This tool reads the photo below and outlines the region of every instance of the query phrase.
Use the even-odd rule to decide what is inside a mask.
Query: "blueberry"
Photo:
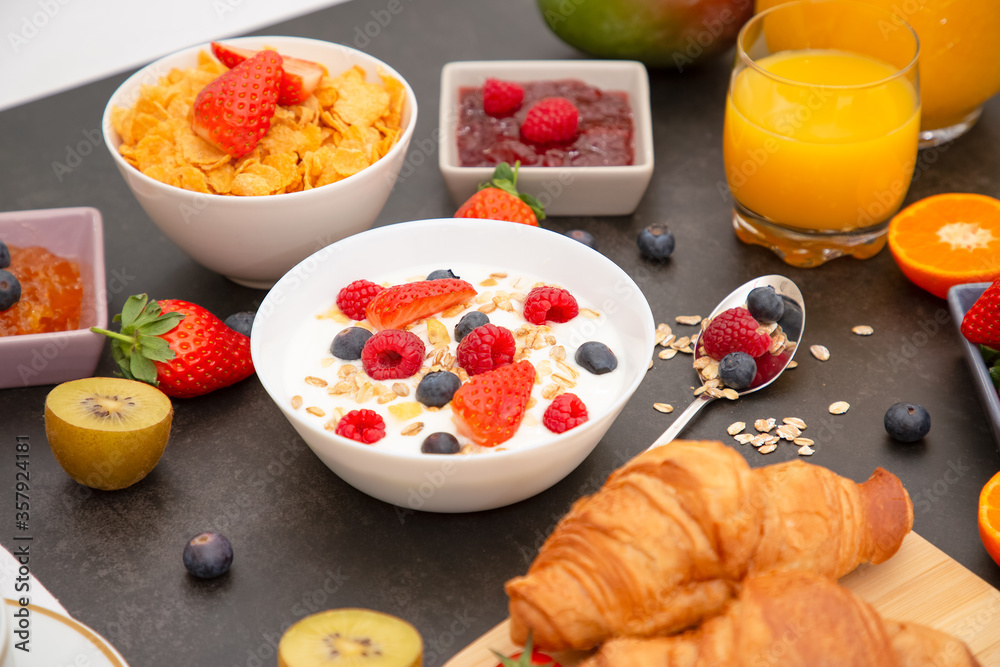
[[[565,235],[593,249],[596,249],[596,240],[592,234],[582,229],[574,229],[565,232]]]
[[[615,355],[605,344],[595,341],[590,341],[582,344],[577,350],[575,354],[575,359],[578,364],[589,372],[598,375],[614,371],[618,363]]]
[[[11,262],[11,258],[9,249],[7,245],[2,241],[0,241],[0,269],[4,269],[10,266]]]
[[[415,395],[417,401],[428,407],[442,407],[450,402],[454,394],[461,385],[461,380],[456,374],[446,371],[437,371],[426,374],[420,381],[417,387]]]
[[[439,269],[433,271],[427,275],[426,280],[453,279],[458,279],[459,277],[454,274],[450,269]]]
[[[931,427],[930,416],[926,409],[920,405],[901,402],[893,405],[886,411],[884,418],[884,426],[888,434],[895,440],[908,443],[918,441],[928,433]]]
[[[741,390],[750,386],[757,373],[757,365],[753,358],[746,353],[737,351],[725,355],[719,364],[718,372],[720,378],[725,385],[736,390]]]
[[[203,532],[192,538],[186,545],[183,552],[183,562],[188,572],[194,576],[205,579],[214,578],[226,573],[229,569],[233,559],[233,549],[229,540],[222,534],[211,532]]]
[[[784,306],[784,312],[778,323],[789,340],[798,340],[802,331],[804,316],[802,310],[798,304],[787,296],[781,296]]]
[[[461,449],[458,441],[453,434],[445,432],[436,432],[427,436],[424,440],[421,446],[421,452],[429,454],[457,454]]]
[[[759,323],[768,323],[777,322],[784,316],[784,300],[775,291],[773,287],[768,285],[755,288],[747,295],[747,309]]]
[[[348,327],[336,334],[331,345],[331,352],[334,357],[345,360],[356,360],[361,358],[361,354],[365,344],[373,334],[366,329],[359,327]]]
[[[454,330],[456,342],[460,342],[466,335],[474,329],[490,322],[489,318],[486,314],[479,311],[470,311],[463,316],[456,325]]]
[[[5,311],[9,309],[20,300],[21,294],[21,286],[19,280],[11,273],[4,269],[0,269],[0,311]]]
[[[255,312],[249,311],[240,311],[230,315],[224,320],[224,324],[235,331],[249,337],[250,335],[255,316]]]
[[[658,223],[647,227],[640,232],[637,239],[637,244],[641,255],[647,259],[657,261],[665,261],[675,249],[675,240],[674,236],[666,224]]]

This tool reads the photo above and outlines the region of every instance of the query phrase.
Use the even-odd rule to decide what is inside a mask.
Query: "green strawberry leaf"
[[[130,359],[130,371],[134,379],[154,385],[158,383],[155,365],[150,359],[140,354],[133,354]]]
[[[990,367],[989,372],[990,377],[994,385],[994,387],[1000,389],[1000,366],[996,365]]]
[[[146,294],[129,296],[121,313],[112,319],[122,323],[120,333],[92,326],[91,331],[107,336],[112,339],[112,355],[123,377],[146,382],[154,386],[158,386],[158,380],[155,362],[166,362],[176,357],[175,353],[161,336],[174,329],[185,316],[178,312],[164,313],[156,300],[149,300]]]

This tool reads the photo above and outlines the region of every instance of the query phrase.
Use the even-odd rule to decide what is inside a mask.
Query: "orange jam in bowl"
[[[21,299],[9,309],[0,313],[0,336],[66,331],[78,328],[80,319],[83,294],[83,286],[78,263],[53,254],[44,248],[35,246],[23,248],[10,246],[11,264],[7,269],[17,278],[21,285]]]

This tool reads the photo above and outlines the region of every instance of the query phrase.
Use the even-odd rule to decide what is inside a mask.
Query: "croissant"
[[[637,665],[667,667],[925,667],[978,667],[980,663],[973,657],[964,643],[947,634],[924,626],[885,621],[864,601],[846,588],[829,579],[811,573],[785,571],[745,579],[738,597],[721,615],[711,618],[696,629],[670,637],[613,639],[603,644],[597,654],[582,663],[580,667],[633,667]]]
[[[793,461],[752,470],[739,453],[719,442],[676,441],[641,454],[610,476],[600,491],[577,501],[544,543],[526,575],[507,581],[512,640],[523,645],[530,630],[536,646],[547,650],[588,649],[615,635],[652,636],[679,632],[716,613],[737,593],[740,582],[747,576],[779,568],[808,570],[835,580],[864,562],[882,563],[897,551],[913,524],[913,506],[899,479],[880,468],[861,486],[819,466]]]

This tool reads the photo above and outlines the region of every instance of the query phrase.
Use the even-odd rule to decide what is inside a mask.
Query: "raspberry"
[[[424,357],[425,347],[420,338],[411,332],[401,330],[389,329],[375,333],[362,348],[361,358],[364,370],[374,380],[398,379],[410,377],[420,369]]]
[[[588,414],[586,406],[578,396],[572,393],[563,393],[555,398],[543,414],[543,424],[551,431],[555,433],[562,433],[583,423],[588,420]]]
[[[457,347],[456,354],[458,364],[471,376],[486,372],[512,362],[516,351],[516,345],[514,337],[510,330],[490,323],[477,327],[467,334]]]
[[[559,323],[567,322],[577,316],[579,312],[579,307],[574,297],[566,290],[561,288],[544,286],[532,289],[525,298],[523,316],[529,322],[536,325],[543,325],[547,320]]]
[[[489,116],[499,117],[507,115],[519,109],[524,97],[524,89],[516,83],[487,78],[483,87],[483,102],[485,111]]]
[[[374,443],[386,435],[384,419],[376,412],[368,409],[351,410],[338,421],[335,431],[338,435],[366,444]]]
[[[358,321],[365,319],[365,309],[369,302],[385,288],[367,280],[361,279],[352,282],[338,292],[336,303],[342,312],[352,319]]]
[[[579,121],[579,112],[573,103],[566,98],[558,97],[552,97],[540,100],[529,109],[521,127],[521,136],[531,143],[542,144],[569,142],[577,133]]]
[[[765,333],[757,331],[759,324],[745,307],[736,307],[724,311],[713,319],[702,335],[700,342],[704,346],[706,353],[714,359],[720,360],[731,352],[744,352],[754,358],[761,356],[770,347],[771,338]]]

